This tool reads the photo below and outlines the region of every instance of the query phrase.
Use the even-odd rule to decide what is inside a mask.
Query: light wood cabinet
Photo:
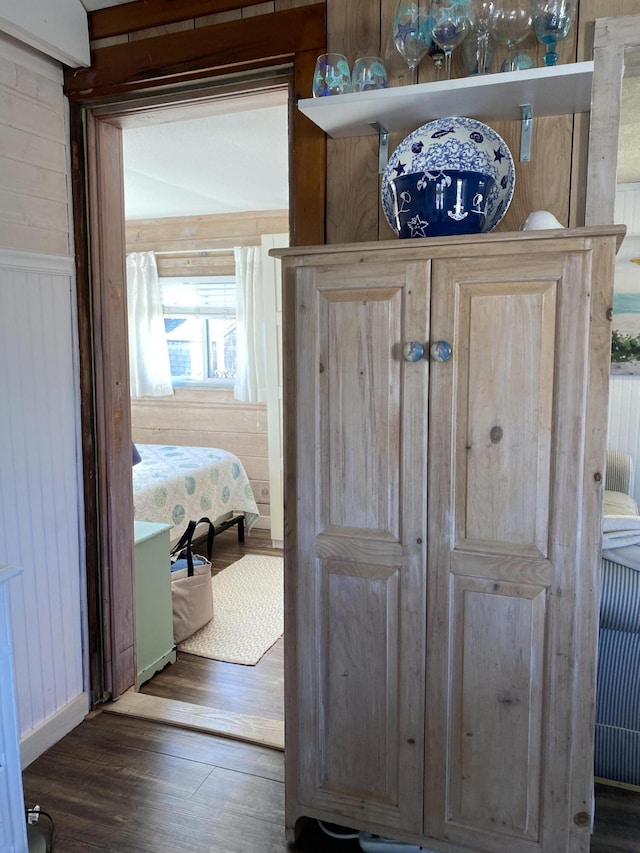
[[[285,479],[286,819],[290,838],[305,815],[445,851],[583,852],[589,848],[597,597],[613,266],[619,227],[314,247],[282,251],[284,282],[286,461]],[[429,357],[429,346],[440,339],[452,345],[451,359],[441,362]],[[423,342],[426,357],[411,363],[402,356],[406,341]]]

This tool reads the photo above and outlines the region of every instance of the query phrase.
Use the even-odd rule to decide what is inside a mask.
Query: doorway
[[[165,100],[157,106],[148,102],[139,110],[131,104],[125,112],[109,109],[91,117],[88,125],[90,149],[94,154],[90,167],[93,188],[92,221],[100,238],[92,243],[92,266],[101,273],[95,282],[100,291],[100,298],[106,300],[102,311],[96,313],[94,328],[99,371],[113,378],[97,386],[96,409],[102,417],[106,443],[130,447],[132,417],[127,398],[129,394],[126,317],[126,291],[123,273],[127,244],[124,199],[124,170],[122,136],[126,129],[144,121],[147,126],[157,123],[164,125],[178,113],[182,121],[189,115],[221,112],[226,101],[232,98],[234,103],[273,98],[276,92],[282,103],[283,84],[280,80],[267,85],[262,81],[240,94],[235,89],[231,95],[217,91],[211,100],[199,96],[196,104],[167,104]],[[132,554],[125,551],[124,508],[131,502],[131,456],[125,477],[119,458],[110,458],[101,482],[108,511],[103,518],[103,585],[100,590],[104,604],[104,582],[110,583],[111,626],[106,626],[105,634],[112,646],[105,645],[105,689],[114,697],[129,687],[126,674],[114,679],[113,671],[119,672],[122,663],[135,665],[135,650],[127,645],[127,633],[108,629],[120,625],[128,628],[135,605],[132,577]],[[196,240],[195,251],[180,260],[199,261],[201,273],[209,255],[219,265],[221,253],[200,251]],[[122,518],[118,536],[110,536],[117,514]],[[159,443],[176,443],[174,438],[162,433]],[[238,429],[226,424],[227,432],[237,438]],[[232,234],[227,237],[227,246],[239,238]],[[175,254],[169,253],[167,259],[175,263]]]
[[[290,180],[289,229],[292,245],[322,244],[325,238],[326,135],[295,108],[298,98],[309,97],[316,57],[326,49],[326,20],[322,3],[229,22],[205,24],[188,33],[179,32],[132,41],[125,38],[118,46],[94,46],[91,68],[65,72],[65,93],[69,101],[77,281],[88,598],[90,683],[93,705],[121,695],[135,682],[132,501],[131,480],[131,425],[127,345],[121,125],[133,112],[139,122],[166,106],[191,105],[286,82],[289,88],[289,170]],[[109,35],[128,34],[128,18],[116,19]]]
[[[95,415],[89,421],[90,435],[85,428],[85,460],[88,519],[87,554],[90,610],[94,615],[91,656],[93,703],[120,695],[132,685],[135,677],[133,624],[134,596],[132,575],[133,553],[133,534],[127,529],[133,516],[130,449],[131,435],[124,270],[125,257],[122,146],[122,126],[130,115],[139,120],[152,109],[166,109],[166,101],[159,105],[146,103],[139,109],[129,103],[126,109],[105,108],[88,111],[86,115],[89,183],[88,190],[91,228],[90,254],[85,267],[91,267],[92,275],[83,292],[80,320],[88,319],[84,332],[84,352],[83,374],[90,391],[89,403]],[[204,96],[199,92],[197,100],[201,104]],[[259,88],[268,88],[262,80]]]
[[[172,524],[172,542],[182,529],[176,510],[186,509],[185,520],[209,514],[214,520],[224,509],[224,492],[248,477],[260,514],[244,544],[239,546],[234,530],[215,539],[214,573],[245,555],[281,554],[282,477],[281,418],[281,346],[278,341],[275,263],[265,250],[288,225],[287,86],[274,87],[217,99],[214,103],[164,108],[141,124],[133,111],[122,128],[127,275],[136,267],[136,286],[150,297],[129,302],[129,341],[137,341],[129,355],[141,362],[132,369],[131,434],[143,463],[133,468],[136,519]],[[142,684],[136,703],[148,714],[170,720],[180,702],[179,713],[202,719],[202,708],[210,716],[223,709],[238,733],[247,714],[266,718],[263,738],[268,740],[273,721],[282,721],[283,691],[282,642],[255,666],[241,666],[178,652],[178,661]],[[265,394],[234,392],[236,353],[242,346],[236,322],[234,247],[247,245],[261,256],[260,290],[273,292],[273,300],[264,300],[264,333]],[[241,479],[233,480],[227,466],[207,467],[185,480],[178,454],[196,454],[195,447],[208,459],[214,454],[232,454]],[[161,298],[164,320],[156,324],[156,339],[141,347],[138,334],[152,335],[149,311],[154,295]],[[165,370],[152,382],[164,346]],[[169,481],[159,482],[158,475],[170,463]],[[172,498],[164,503],[155,499],[161,492]],[[244,730],[255,730],[258,720],[250,720]],[[142,626],[137,625],[138,649]],[[238,634],[246,636],[247,625]]]

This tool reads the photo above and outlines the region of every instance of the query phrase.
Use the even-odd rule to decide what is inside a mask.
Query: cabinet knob
[[[424,345],[417,341],[409,341],[404,346],[403,351],[405,360],[409,362],[416,362],[423,358],[424,354]]]
[[[448,342],[440,340],[433,343],[430,349],[430,354],[433,360],[440,362],[448,361],[451,357],[452,353],[452,347]]]

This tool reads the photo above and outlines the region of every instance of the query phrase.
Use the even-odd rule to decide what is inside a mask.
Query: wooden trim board
[[[323,48],[325,7],[322,2],[310,6],[189,30],[101,48],[93,51],[91,68],[65,72],[65,93],[70,100],[86,100],[99,94],[104,96],[157,85],[160,77],[163,85],[214,76],[245,70],[275,67],[292,61],[296,53],[312,50],[317,51]]]
[[[283,751],[284,747],[284,722],[270,719],[240,714],[139,693],[130,689],[117,700],[104,705],[102,711],[109,713],[135,717],[153,722],[164,723],[178,727],[226,737]]]
[[[153,4],[137,2],[131,2],[94,11],[89,16],[89,32],[91,40],[125,34],[162,25],[174,23],[177,17],[175,0],[157,0]],[[185,20],[234,10],[259,4],[264,0],[181,0],[179,14]]]

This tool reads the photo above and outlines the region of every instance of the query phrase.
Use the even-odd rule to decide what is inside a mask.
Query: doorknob
[[[409,362],[416,362],[423,358],[424,354],[424,345],[417,341],[409,341],[404,346],[403,351],[405,360]]]
[[[435,361],[442,362],[448,361],[451,357],[452,353],[452,346],[446,341],[439,340],[435,342],[430,348],[430,355]]]

